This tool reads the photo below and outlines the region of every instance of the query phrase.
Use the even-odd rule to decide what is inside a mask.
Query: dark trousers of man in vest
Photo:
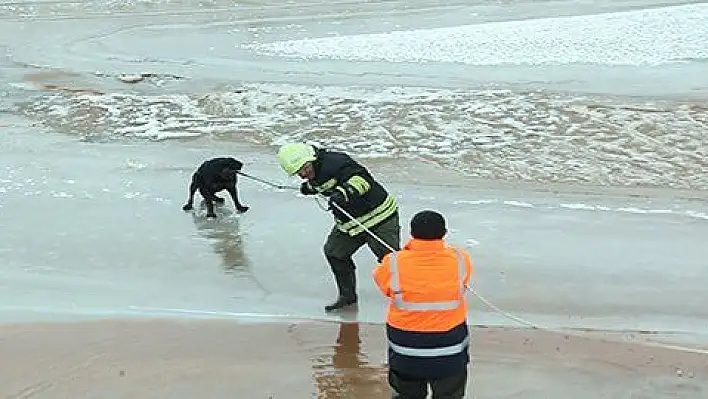
[[[467,380],[467,370],[465,369],[459,373],[450,376],[437,379],[422,379],[410,377],[396,373],[394,370],[389,370],[388,378],[389,384],[393,391],[392,399],[426,399],[428,396],[428,388],[430,387],[433,399],[464,399]]]
[[[330,233],[324,246],[324,253],[334,275],[339,293],[338,300],[324,308],[328,311],[335,310],[357,302],[356,277],[356,267],[352,258],[356,251],[366,244],[374,254],[379,262],[387,254],[391,252],[387,247],[365,231],[360,233],[353,237],[341,231],[335,226]],[[369,230],[396,250],[400,250],[400,232],[399,215],[396,213]]]

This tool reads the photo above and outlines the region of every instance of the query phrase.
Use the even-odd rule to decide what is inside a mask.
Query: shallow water
[[[704,3],[669,2],[535,2],[483,3],[471,7],[463,2],[303,3],[271,4],[267,2],[91,2],[81,8],[74,2],[24,3],[7,8],[1,23],[7,64],[25,71],[24,76],[11,80],[14,88],[49,90],[53,95],[21,96],[21,113],[48,126],[90,141],[208,137],[212,140],[246,142],[272,147],[290,139],[307,140],[348,151],[361,157],[420,157],[483,179],[620,186],[648,186],[706,190],[708,186],[708,112],[705,106],[708,10]],[[127,84],[119,79],[124,73],[139,82]]]

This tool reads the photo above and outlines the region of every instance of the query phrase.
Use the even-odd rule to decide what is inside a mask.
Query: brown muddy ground
[[[189,321],[159,320],[125,321],[106,320],[74,323],[6,325],[0,329],[0,388],[0,396],[7,398],[193,398],[197,396],[215,398],[387,398],[384,331],[382,326],[356,323],[323,323],[309,322],[242,324],[230,321],[198,320]],[[474,361],[468,386],[471,398],[556,398],[572,390],[574,398],[701,398],[708,394],[708,358],[703,355],[680,352],[600,337],[589,338],[537,331],[496,328],[475,329],[471,353]]]

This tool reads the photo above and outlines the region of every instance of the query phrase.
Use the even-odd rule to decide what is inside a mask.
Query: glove
[[[300,189],[300,193],[304,195],[313,195],[318,193],[317,190],[313,189],[310,184],[306,181],[301,184]]]
[[[333,205],[335,204],[341,206],[342,206],[347,202],[347,198],[343,192],[339,190],[335,190],[329,197],[328,203],[330,208],[331,209],[335,209],[337,208]]]

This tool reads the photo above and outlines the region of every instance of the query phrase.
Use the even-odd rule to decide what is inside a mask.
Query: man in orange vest
[[[433,398],[460,399],[465,396],[469,359],[469,332],[467,324],[467,307],[465,296],[474,269],[469,255],[465,250],[448,246],[443,239],[447,232],[445,220],[441,214],[427,210],[415,214],[410,224],[412,239],[408,241],[402,250],[386,255],[373,272],[374,280],[383,294],[390,299],[387,315],[387,328],[389,368],[388,377],[394,399],[427,399],[429,385],[433,393]]]

